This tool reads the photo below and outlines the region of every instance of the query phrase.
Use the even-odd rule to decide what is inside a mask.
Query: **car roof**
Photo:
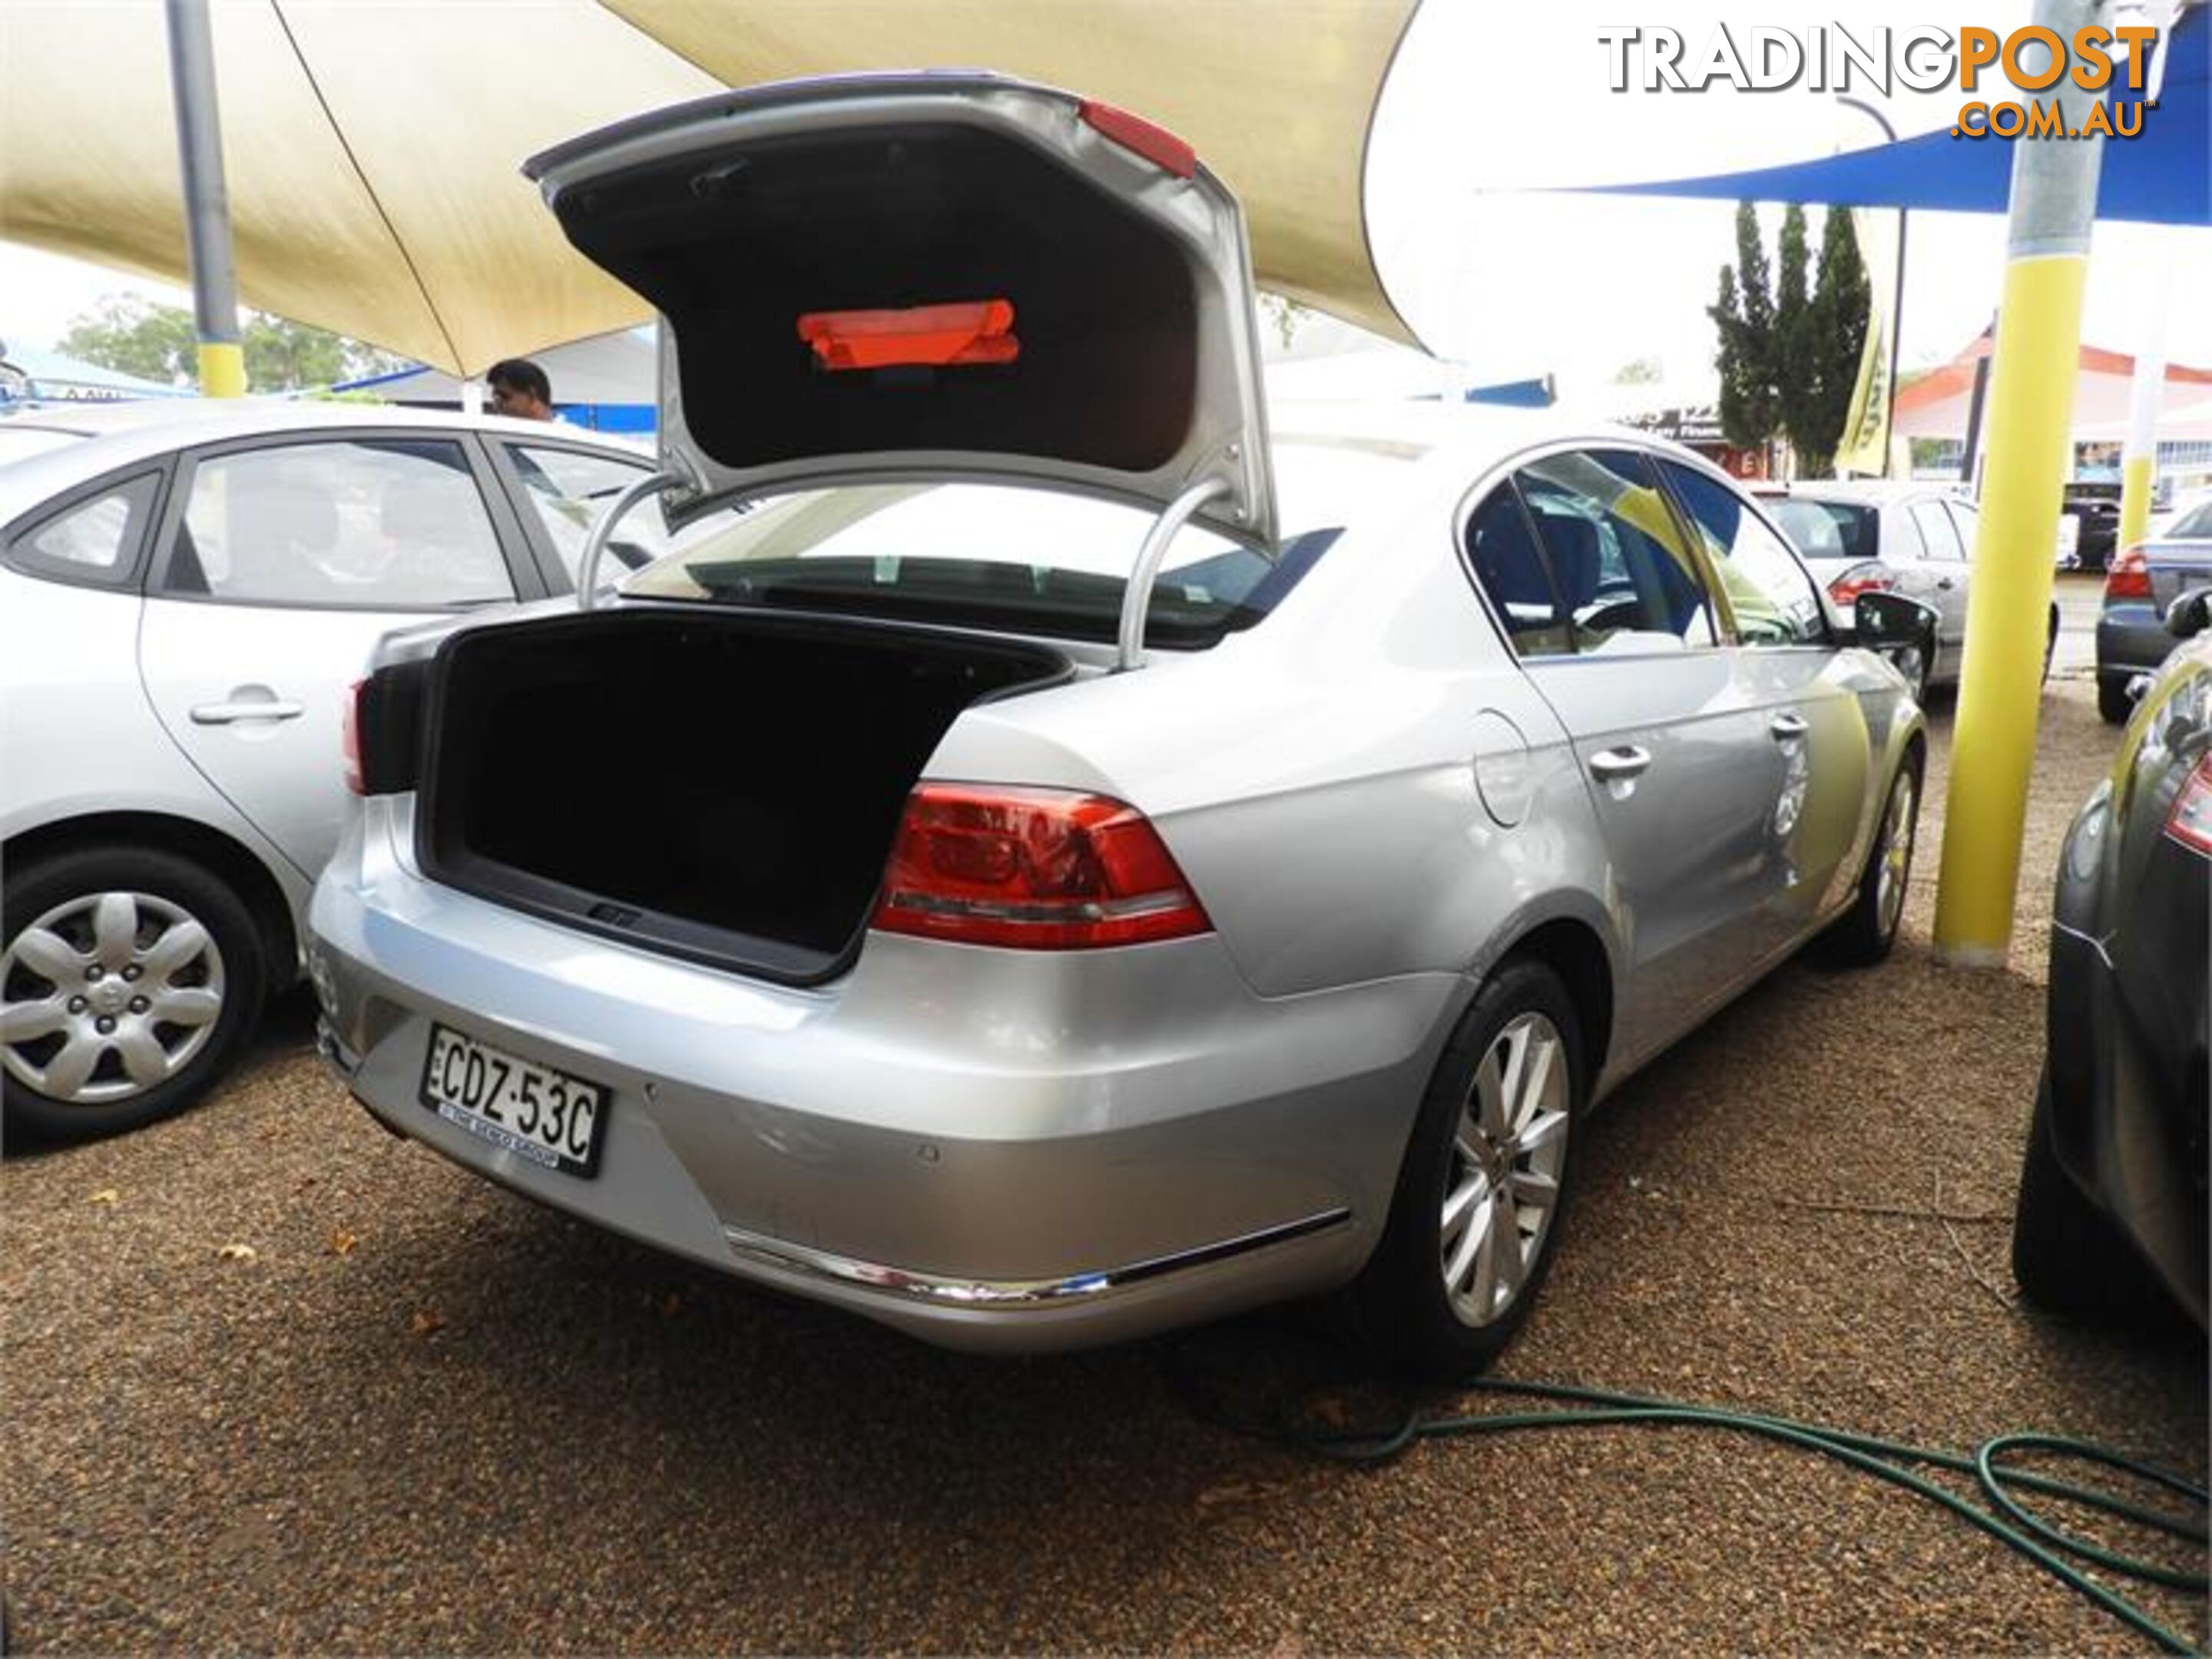
[[[1270,403],[1270,441],[1276,445],[1316,444],[1393,450],[1416,460],[1431,459],[1470,477],[1524,451],[1559,444],[1629,447],[1665,455],[1721,477],[1727,475],[1696,452],[1650,433],[1584,416],[1561,408],[1525,409],[1430,399],[1401,399],[1360,402],[1279,399]]]
[[[1941,480],[1908,481],[1878,479],[1790,481],[1785,483],[1762,482],[1756,485],[1754,493],[1770,499],[1800,499],[1873,506],[1934,497],[1954,499],[1966,505],[1972,505],[1955,484]]]
[[[79,482],[200,444],[294,434],[327,434],[398,427],[416,430],[474,431],[507,437],[579,443],[649,461],[652,453],[642,447],[563,424],[384,404],[307,401],[278,398],[205,399],[195,398],[28,408],[0,418],[0,428],[39,429],[80,434],[86,440],[0,465],[0,518],[7,518]]]

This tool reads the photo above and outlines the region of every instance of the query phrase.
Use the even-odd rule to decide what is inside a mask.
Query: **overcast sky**
[[[1705,316],[1721,263],[1733,261],[1732,207],[1726,204],[1549,196],[1539,187],[1685,176],[1824,155],[1880,139],[1872,119],[1807,88],[1773,93],[1612,92],[1599,27],[1626,13],[1675,27],[1695,52],[1723,15],[1740,40],[1759,21],[1793,29],[1842,20],[1863,37],[1874,24],[1957,23],[1919,0],[1855,0],[1850,7],[1682,0],[1626,9],[1574,0],[1509,10],[1487,0],[1429,0],[1417,16],[1383,100],[1368,155],[1370,239],[1392,296],[1432,348],[1491,379],[1553,372],[1568,390],[1603,383],[1632,359],[1657,359],[1669,381],[1692,386],[1709,378],[1713,333]],[[2106,224],[2097,230],[2084,332],[2091,343],[2133,352],[2160,281],[2172,284],[2167,348],[2172,360],[2212,365],[2212,309],[2195,301],[2212,289],[2212,231]],[[1911,222],[1904,335],[1907,366],[1947,359],[1987,324],[2000,291],[2005,239],[2002,216],[1925,215]],[[188,306],[184,291],[0,242],[0,340],[49,346],[103,295],[130,292]],[[1962,99],[1955,90],[1917,94],[1893,83],[1889,97],[1858,87],[1905,134],[1949,125]],[[2028,20],[2027,0],[1994,0],[1971,18],[2001,30]],[[1781,214],[1765,210],[1770,237]]]
[[[1471,3],[1425,5],[1398,59],[1370,148],[1369,214],[1378,264],[1395,300],[1432,348],[1498,379],[1550,368],[1569,385],[1607,380],[1620,365],[1642,356],[1660,359],[1670,382],[1708,375],[1714,337],[1703,309],[1713,301],[1720,264],[1734,262],[1732,204],[1547,196],[1535,187],[1687,177],[1817,156],[1881,141],[1874,119],[1803,85],[1785,92],[1613,92],[1599,28],[1624,16],[1674,27],[1695,53],[1723,16],[1740,44],[1758,22],[1792,29],[1841,20],[1863,40],[1875,25],[1977,22],[2002,31],[2030,21],[2027,0],[2001,0],[1960,13],[1915,0],[1853,0],[1849,6],[1679,0],[1631,7],[1568,0],[1513,9],[1510,34],[1498,27],[1503,8]],[[2083,334],[2090,342],[2132,353],[2160,280],[2173,283],[2167,344],[2171,359],[2212,365],[2212,310],[2195,297],[2212,292],[2212,231],[2108,224],[2096,231]],[[1905,365],[1947,360],[1988,324],[2000,293],[2004,255],[2003,216],[1920,214],[1910,222],[1904,333]],[[1949,125],[1964,100],[1957,89],[1917,94],[1893,81],[1889,96],[1855,85],[1905,137]],[[1764,211],[1771,240],[1783,210]]]

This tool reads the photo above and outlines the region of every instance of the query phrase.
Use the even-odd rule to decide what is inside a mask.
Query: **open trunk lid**
[[[637,118],[557,146],[526,164],[574,246],[662,313],[659,434],[665,466],[688,482],[663,498],[670,519],[681,523],[730,498],[835,483],[957,476],[1070,487],[1163,507],[1202,483],[1219,490],[1193,515],[1224,535],[1266,546],[1277,537],[1245,225],[1237,199],[1178,140],[1139,119],[1066,94],[977,72],[842,76],[735,91]]]

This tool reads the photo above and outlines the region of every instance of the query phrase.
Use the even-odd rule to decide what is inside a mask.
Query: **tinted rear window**
[[[1766,511],[1794,543],[1802,556],[1810,559],[1870,559],[1875,556],[1876,514],[1874,508],[1858,504],[1795,498],[1763,500]]]
[[[881,616],[1099,641],[1115,639],[1127,578],[1154,515],[1146,510],[1072,494],[997,485],[945,483],[845,486],[772,498],[641,573],[624,589],[635,596]],[[1152,593],[1146,641],[1163,646],[1206,646],[1266,617],[1338,537],[1359,499],[1389,491],[1404,474],[1407,458],[1370,449],[1284,447],[1277,451],[1277,478],[1286,533],[1272,556],[1190,526],[1173,541]]]
[[[2180,518],[2167,529],[2165,534],[2167,538],[2182,539],[2212,538],[2212,502],[2208,502]]]

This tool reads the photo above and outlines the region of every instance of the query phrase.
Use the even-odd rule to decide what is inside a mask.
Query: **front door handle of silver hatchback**
[[[1800,715],[1784,713],[1775,716],[1770,725],[1770,733],[1778,742],[1786,743],[1803,738],[1809,730],[1809,722]]]
[[[1607,783],[1624,782],[1639,777],[1650,768],[1652,757],[1648,750],[1638,746],[1627,745],[1602,751],[1592,757],[1589,763],[1591,775],[1600,781]]]
[[[190,719],[197,725],[225,724],[252,720],[283,720],[298,718],[306,712],[303,703],[285,698],[258,700],[245,700],[197,705],[190,708]]]

